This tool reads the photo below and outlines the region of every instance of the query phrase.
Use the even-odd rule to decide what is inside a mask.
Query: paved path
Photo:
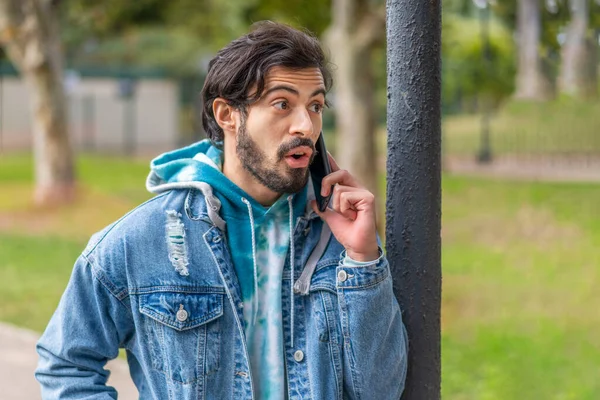
[[[531,180],[561,182],[600,182],[600,158],[564,160],[532,156],[528,158],[514,159],[507,157],[497,157],[491,164],[478,164],[473,157],[445,157],[444,162],[444,169],[449,172],[461,175],[468,175],[488,177],[507,178],[521,180]]]
[[[32,400],[41,399],[40,388],[33,375],[37,364],[37,354],[34,348],[39,335],[31,331],[0,323],[0,372],[0,399],[5,400]],[[133,400],[138,399],[138,393],[130,378],[127,365],[123,360],[118,359],[110,362],[107,367],[111,372],[108,384],[116,388],[119,394],[119,400]]]

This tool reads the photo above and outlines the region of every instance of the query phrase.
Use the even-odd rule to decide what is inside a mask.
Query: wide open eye
[[[288,102],[284,100],[278,102],[273,105],[276,108],[280,110],[287,110],[289,107]]]
[[[311,111],[319,114],[322,113],[323,109],[323,105],[319,103],[315,103],[311,105],[310,108]]]

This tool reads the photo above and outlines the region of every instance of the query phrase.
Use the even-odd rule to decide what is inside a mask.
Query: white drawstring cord
[[[289,210],[289,220],[290,242],[290,256],[291,276],[290,283],[291,305],[291,345],[293,349],[294,347],[294,288],[294,269],[295,261],[294,263],[295,255],[294,247],[293,224],[293,209],[292,200],[293,196],[289,194],[288,198]]]
[[[256,323],[256,320],[258,312],[258,280],[256,258],[256,248],[255,233],[254,220],[253,215],[252,208],[249,202],[246,198],[242,197],[241,200],[247,205],[249,216],[251,229],[252,247],[253,260],[254,286],[253,304],[252,323],[253,327]]]

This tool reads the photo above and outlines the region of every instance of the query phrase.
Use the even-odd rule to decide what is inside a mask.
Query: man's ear
[[[231,133],[235,134],[238,130],[239,118],[239,111],[228,103],[225,99],[219,97],[214,100],[212,105],[213,111],[214,116],[217,123],[221,128],[225,134]]]

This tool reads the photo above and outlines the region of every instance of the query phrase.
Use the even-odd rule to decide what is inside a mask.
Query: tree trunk
[[[377,158],[375,142],[376,122],[375,114],[374,83],[372,68],[372,48],[385,37],[385,16],[381,17],[368,8],[368,1],[354,0],[334,0],[332,6],[332,24],[326,34],[326,41],[331,52],[332,60],[335,64],[335,100],[336,130],[336,159],[342,167],[350,171],[364,185],[377,196]]]
[[[571,0],[571,20],[568,26],[566,34],[566,40],[562,47],[561,53],[562,61],[561,70],[559,78],[559,89],[561,93],[570,96],[584,99],[596,96],[597,88],[591,86],[589,80],[589,73],[591,66],[596,61],[591,59],[591,46],[593,45],[588,37],[589,13],[589,7],[588,0]]]
[[[62,80],[62,55],[59,37],[57,11],[50,0],[0,0],[0,41],[6,48],[8,56],[20,72],[30,91],[31,105],[33,120],[33,148],[35,163],[35,190],[34,199],[36,204],[42,206],[52,206],[73,201],[75,185],[73,159],[68,133],[65,95]]]
[[[547,100],[552,97],[552,90],[550,82],[543,72],[539,51],[541,31],[541,13],[540,9],[541,5],[539,0],[518,0],[517,19],[518,45],[518,68],[516,80],[516,90],[515,97],[519,99],[526,100],[540,101]]]

